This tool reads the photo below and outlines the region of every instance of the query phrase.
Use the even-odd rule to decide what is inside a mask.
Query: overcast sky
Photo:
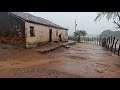
[[[94,22],[95,17],[97,16],[97,12],[26,12],[36,16],[38,16],[51,21],[57,24],[67,28],[69,29],[69,35],[72,35],[75,30],[75,25],[74,23],[76,18],[77,24],[77,29],[82,30],[80,29],[85,30],[86,30],[88,34],[99,34],[104,30],[110,29],[113,30],[117,30],[115,29],[116,25],[110,21],[109,22],[104,18],[100,20],[102,21]]]

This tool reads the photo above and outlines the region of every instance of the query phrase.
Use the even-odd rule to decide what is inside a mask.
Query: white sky
[[[69,29],[69,35],[72,35],[75,30],[75,25],[74,23],[76,18],[77,23],[78,27],[77,25],[77,29],[81,30],[82,28],[82,30],[86,30],[88,34],[93,34],[91,35],[100,34],[103,30],[112,29],[110,30],[115,30],[116,25],[110,21],[109,22],[104,18],[97,22],[94,22],[95,17],[97,16],[97,12],[26,12],[29,13],[33,15],[41,17],[48,20],[52,21],[52,22],[67,28]]]

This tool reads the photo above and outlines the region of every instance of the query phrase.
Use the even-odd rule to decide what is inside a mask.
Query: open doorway
[[[49,29],[49,42],[52,42],[52,29]]]

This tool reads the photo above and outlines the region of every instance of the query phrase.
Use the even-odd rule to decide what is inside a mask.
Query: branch
[[[120,16],[118,11],[117,14],[118,17],[120,22]]]
[[[120,29],[120,24],[114,20],[114,22]]]

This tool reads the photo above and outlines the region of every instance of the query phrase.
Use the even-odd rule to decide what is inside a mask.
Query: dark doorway
[[[50,29],[49,32],[49,41],[52,42],[52,29]]]
[[[59,36],[59,41],[62,41],[62,36],[61,38],[62,32]]]

